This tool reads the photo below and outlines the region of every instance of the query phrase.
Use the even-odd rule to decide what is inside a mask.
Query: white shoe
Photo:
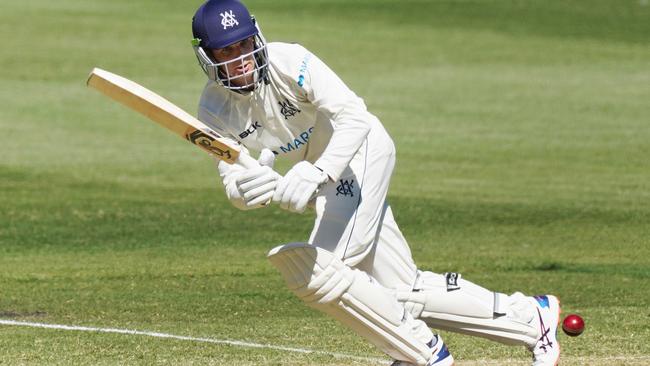
[[[439,335],[434,334],[432,339],[427,345],[431,349],[432,353],[432,357],[428,362],[426,366],[454,366],[454,361],[453,357],[444,343],[442,339]],[[415,366],[414,364],[403,361],[396,360],[390,366]]]
[[[560,345],[557,339],[557,332],[560,319],[560,312],[561,312],[559,300],[555,296],[549,295],[541,295],[532,297],[536,306],[536,311],[538,318],[541,335],[535,346],[530,349],[533,354],[533,366],[557,366],[560,356]]]

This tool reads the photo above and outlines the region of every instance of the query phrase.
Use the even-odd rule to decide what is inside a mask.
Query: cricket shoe
[[[557,297],[550,295],[541,295],[537,296],[533,296],[541,334],[537,342],[530,350],[533,354],[533,366],[557,366],[560,356],[560,345],[557,339],[557,332],[561,314],[560,303]]]
[[[431,349],[432,353],[432,357],[425,366],[454,366],[454,361],[453,357],[444,343],[442,339],[439,335],[434,334],[432,340],[426,345]],[[414,366],[416,365],[405,361],[396,360],[390,366]]]

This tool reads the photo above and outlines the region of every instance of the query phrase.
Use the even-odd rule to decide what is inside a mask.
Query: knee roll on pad
[[[330,252],[304,243],[294,243],[276,247],[269,252],[268,257],[271,262],[282,274],[288,286],[296,295],[310,306],[328,314],[349,327],[383,351],[395,359],[409,362],[419,365],[425,365],[432,355],[426,343],[432,336],[431,331],[423,324],[419,327],[411,315],[402,308],[399,303],[365,273],[350,268]]]
[[[419,271],[414,287],[412,291],[397,291],[397,298],[411,314],[415,318],[424,320],[430,327],[483,337],[508,344],[534,344],[537,340],[539,330],[533,325],[534,313],[525,309],[517,308],[518,304],[513,304],[513,299],[505,294],[490,291],[469,281],[462,279],[460,273],[446,273],[442,275],[429,272]]]

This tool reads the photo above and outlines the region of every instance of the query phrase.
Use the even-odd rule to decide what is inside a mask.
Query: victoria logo
[[[222,18],[221,21],[221,26],[222,24],[224,30],[230,27],[233,27],[239,24],[232,10],[230,10],[220,14]]]
[[[337,191],[336,196],[340,195],[353,197],[354,196],[353,192],[354,186],[354,180],[340,180],[340,184],[338,185],[336,189]]]
[[[301,112],[302,111],[295,106],[287,99],[285,99],[285,102],[280,101],[278,102],[281,107],[281,113],[285,118],[287,121],[288,117],[292,117]]]

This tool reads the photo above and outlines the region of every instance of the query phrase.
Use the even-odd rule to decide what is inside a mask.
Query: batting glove
[[[235,208],[242,210],[247,210],[264,207],[269,202],[273,195],[272,187],[262,187],[273,182],[269,177],[274,173],[269,173],[268,169],[273,165],[274,159],[274,155],[269,149],[263,149],[258,160],[259,166],[249,169],[247,169],[238,164],[229,164],[219,160],[218,168],[225,190],[226,195]],[[247,194],[248,202],[244,199],[244,194]],[[267,189],[271,190],[270,194],[264,191]],[[275,183],[280,177],[278,174]],[[241,185],[243,185],[243,189],[239,190]]]
[[[294,212],[303,213],[312,196],[316,193],[319,187],[328,181],[328,175],[311,163],[306,161],[301,161],[292,167],[283,178],[278,181],[273,197],[273,201],[278,202],[281,208]]]
[[[261,166],[240,172],[235,179],[235,183],[238,191],[241,197],[244,201],[247,207],[252,208],[261,205],[266,205],[272,200],[278,180],[282,177],[272,169],[275,157],[272,151],[268,149],[263,149],[258,160]]]

